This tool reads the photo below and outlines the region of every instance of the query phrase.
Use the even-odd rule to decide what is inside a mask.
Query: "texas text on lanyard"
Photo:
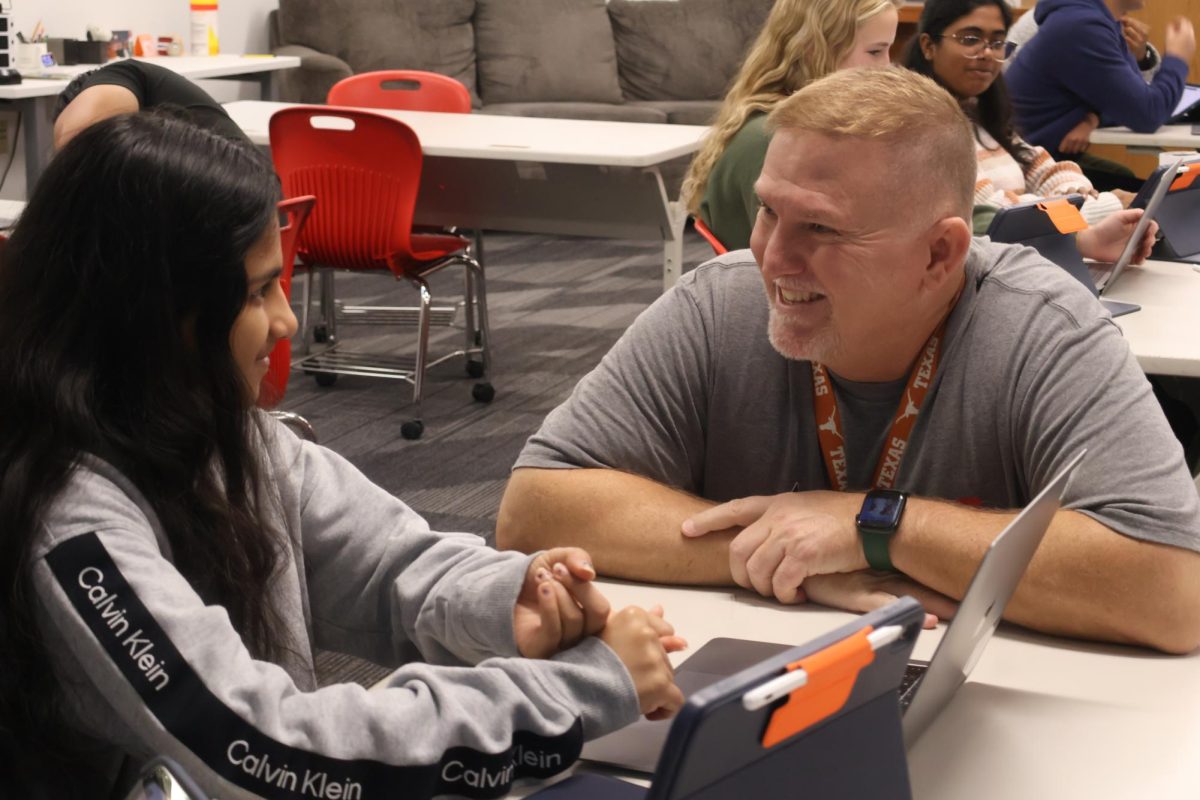
[[[907,386],[873,476],[872,487],[878,489],[892,489],[912,431],[937,369],[946,323],[944,319],[927,341],[909,377]],[[826,368],[819,363],[811,362],[814,413],[818,423],[818,436],[828,477],[832,487],[839,491],[846,491],[848,487],[848,474],[844,440],[836,397]]]

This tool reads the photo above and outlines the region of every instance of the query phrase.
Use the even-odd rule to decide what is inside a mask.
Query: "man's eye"
[[[831,234],[836,232],[833,229],[819,223],[812,222],[807,224],[807,228],[814,233],[825,234]]]
[[[758,198],[757,202],[759,210],[767,216],[774,217],[775,213],[771,207],[766,204],[763,200],[759,199]]]

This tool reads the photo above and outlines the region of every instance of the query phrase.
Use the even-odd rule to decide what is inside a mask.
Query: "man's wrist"
[[[890,542],[900,526],[907,502],[907,494],[901,491],[876,489],[866,493],[855,521],[865,561],[870,568],[878,570],[895,571],[890,555]]]
[[[1147,43],[1145,53],[1142,59],[1139,60],[1137,66],[1140,71],[1146,71],[1154,68],[1159,63],[1159,56],[1152,44]]]

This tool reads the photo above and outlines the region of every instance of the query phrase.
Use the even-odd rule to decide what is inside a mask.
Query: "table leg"
[[[683,233],[688,214],[682,203],[678,201],[671,201],[666,205],[670,222],[670,238],[664,239],[663,276],[663,292],[672,288],[682,275],[683,241]]]
[[[267,101],[274,101],[278,99],[278,89],[277,72],[271,70],[270,72],[258,73],[254,76],[260,87],[260,100]]]
[[[53,127],[50,120],[51,112],[51,103],[57,97],[49,97],[13,101],[12,105],[21,115],[21,126],[19,134],[24,137],[24,150],[26,186],[25,191],[27,196],[31,194],[38,179],[48,164],[51,156],[53,144]]]

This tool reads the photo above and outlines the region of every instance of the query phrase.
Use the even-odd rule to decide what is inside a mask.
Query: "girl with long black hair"
[[[1023,200],[1080,193],[1087,197],[1082,210],[1086,220],[1094,224],[1121,210],[1133,197],[1097,192],[1075,162],[1055,160],[1042,148],[1025,143],[1014,127],[1012,106],[1000,68],[1015,47],[1005,39],[1012,22],[1012,13],[1005,0],[929,0],[922,9],[917,35],[909,43],[903,65],[936,81],[956,97],[976,126],[979,172],[975,196],[976,206],[993,209],[1009,206]],[[983,234],[993,214],[976,212],[974,233]]]
[[[529,557],[493,551],[472,535],[433,533],[417,515],[333,453],[298,439],[252,407],[274,343],[297,325],[279,285],[278,184],[269,163],[255,150],[165,114],[117,115],[83,130],[52,160],[0,258],[0,785],[15,797],[106,797],[121,791],[135,765],[160,752],[185,765],[208,794],[224,797],[422,797],[445,793],[493,796],[516,777],[557,773],[576,758],[582,738],[603,734],[643,713],[667,716],[682,702],[664,653],[683,645],[660,615],[633,608],[611,615],[583,550],[565,548]],[[312,658],[315,646],[347,652],[397,667],[380,692],[343,684],[318,689]]]

